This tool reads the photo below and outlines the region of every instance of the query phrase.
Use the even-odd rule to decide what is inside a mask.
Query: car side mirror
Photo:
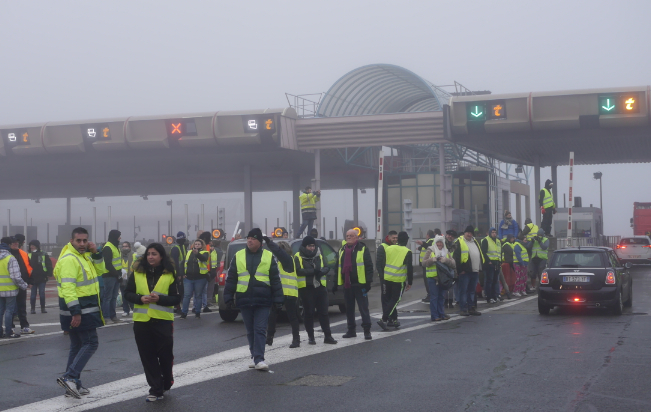
[[[624,266],[626,269],[630,269],[632,268],[632,264],[630,262],[626,262]]]

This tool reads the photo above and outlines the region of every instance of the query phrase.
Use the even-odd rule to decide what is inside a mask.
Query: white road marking
[[[92,393],[79,400],[72,398],[66,398],[62,395],[58,397],[13,408],[5,411],[10,412],[22,412],[26,410],[36,412],[84,411],[133,399],[146,396],[149,389],[144,374],[142,374],[90,388]],[[250,353],[247,345],[179,364],[174,366],[174,389],[238,373],[260,373],[259,371],[249,370]],[[274,346],[266,350],[266,360],[272,367],[277,364],[331,351],[363,343],[370,343],[377,340],[410,332],[458,320],[464,318],[458,316],[446,321],[430,322],[385,333],[375,333],[372,341],[367,341],[361,336],[350,339],[341,339],[337,345],[326,345],[320,342],[316,345],[303,345],[299,348],[291,349],[287,346],[292,342],[291,333],[274,339]],[[494,311],[533,300],[536,296],[526,298],[484,310],[484,312]],[[314,336],[321,339],[324,335],[320,333]]]

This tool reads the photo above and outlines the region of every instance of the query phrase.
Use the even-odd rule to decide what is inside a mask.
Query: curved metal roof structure
[[[317,112],[317,117],[333,117],[412,112],[441,111],[442,106],[432,84],[409,70],[398,66],[386,64],[373,64],[358,68],[348,73],[335,82],[325,94],[319,105]]]

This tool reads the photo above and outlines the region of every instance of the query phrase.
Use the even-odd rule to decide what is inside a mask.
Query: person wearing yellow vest
[[[476,310],[476,286],[478,282],[478,272],[482,269],[482,265],[486,262],[486,258],[483,253],[479,244],[474,237],[474,228],[470,224],[464,231],[463,235],[456,240],[456,247],[453,254],[459,277],[459,294],[458,298],[460,310],[460,316],[478,316],[482,314]]]
[[[105,264],[102,254],[98,252],[96,245],[88,240],[88,231],[82,227],[77,227],[72,232],[72,240],[62,249],[54,270],[54,275],[57,285],[59,300],[59,309],[61,327],[65,331],[69,331],[70,348],[65,375],[57,379],[57,383],[66,390],[67,394],[78,399],[91,392],[82,385],[80,379],[82,371],[99,346],[98,337],[96,329],[105,325],[100,306],[99,276],[106,271]]]
[[[184,290],[182,310],[180,319],[186,319],[189,308],[190,300],[194,295],[194,308],[195,318],[200,319],[202,307],[204,287],[208,281],[209,252],[205,250],[206,246],[202,239],[198,239],[193,242],[192,250],[188,251],[185,260],[185,273],[183,278]]]
[[[122,273],[120,284],[120,292],[122,296],[122,304],[123,312],[122,317],[128,317],[133,309],[133,304],[126,299],[125,292],[129,275],[132,271],[132,267],[134,263],[138,258],[138,255],[136,251],[132,251],[130,242],[124,241],[121,245]]]
[[[19,289],[26,290],[28,286],[26,282],[22,279],[20,268],[17,260],[10,252],[10,245],[13,240],[9,236],[1,239],[0,248],[0,335],[2,335],[2,324],[3,318],[5,323],[5,338],[20,338],[21,334],[17,334],[12,331],[12,321],[13,315],[16,309],[16,299]]]
[[[422,262],[429,248],[434,245],[434,239],[437,234],[440,234],[440,229],[435,230],[428,230],[426,236],[426,241],[419,241],[414,242],[420,246],[418,246],[419,256],[419,263],[422,269],[422,274],[426,290],[426,297],[422,299],[423,303],[430,303],[430,298],[429,283],[426,274],[426,269]]]
[[[47,313],[45,306],[45,288],[48,277],[52,275],[52,262],[48,254],[40,249],[40,242],[37,240],[33,240],[29,242],[30,253],[28,255],[32,269],[32,274],[30,278],[31,290],[30,302],[31,304],[31,314],[36,314],[36,298],[38,293],[40,300],[41,313]]]
[[[305,329],[308,335],[308,344],[315,345],[316,343],[314,335],[314,313],[316,308],[317,315],[324,335],[324,344],[337,344],[336,340],[332,338],[328,313],[327,277],[326,276],[330,269],[329,267],[323,265],[322,256],[314,238],[310,236],[306,236],[303,240],[298,252],[294,258],[298,283],[299,293],[304,309],[304,323]]]
[[[115,323],[121,321],[117,318],[116,309],[117,297],[119,293],[122,274],[122,260],[120,248],[121,232],[117,230],[111,230],[108,235],[108,239],[102,250],[106,272],[101,275],[104,282],[104,291],[102,297],[102,312],[105,319],[110,319]]]
[[[168,256],[163,246],[158,243],[152,243],[147,247],[143,256],[137,259],[133,266],[133,270],[129,277],[125,291],[125,298],[134,305],[133,318],[134,324],[133,329],[136,343],[147,382],[150,387],[149,394],[145,400],[151,402],[162,400],[165,392],[171,388],[174,382],[173,373],[173,334],[174,308],[181,300],[178,290],[173,261]]]
[[[536,237],[533,238],[531,249],[530,268],[529,272],[532,284],[532,288],[536,289],[542,272],[546,266],[548,257],[549,239],[544,235],[544,231],[540,229]]]
[[[281,241],[276,244],[268,237],[262,236],[268,247],[279,263],[278,268],[284,296],[284,304],[286,312],[292,331],[292,342],[289,347],[294,348],[300,347],[299,321],[298,314],[298,285],[291,246],[286,241]],[[276,329],[276,322],[279,311],[272,308],[269,316],[266,341],[267,345],[272,346]]]
[[[277,264],[271,252],[262,248],[263,235],[259,228],[254,228],[247,234],[246,247],[235,254],[230,263],[223,295],[225,304],[230,307],[235,305],[239,308],[246,328],[252,362],[248,367],[263,371],[268,371],[269,367],[265,362],[264,355],[269,314],[272,306],[278,311],[282,308],[285,298]]]
[[[174,246],[172,246],[170,254],[171,258],[175,265],[176,274],[178,283],[179,292],[182,297],[184,295],[183,282],[183,277],[185,273],[185,257],[187,256],[188,246],[188,241],[184,232],[178,231],[176,237],[176,242]],[[181,312],[181,308],[179,304],[175,309],[175,313],[180,314]]]
[[[531,218],[526,218],[525,220],[525,224],[523,228],[522,233],[524,235],[524,239],[527,243],[529,242],[537,235],[539,228],[537,225],[532,222]]]
[[[500,279],[502,282],[503,289],[506,295],[507,299],[512,299],[511,291],[514,291],[515,281],[516,283],[516,277],[514,263],[514,250],[513,250],[515,238],[512,234],[508,234],[502,246],[501,265],[501,275]]]
[[[213,312],[208,306],[212,306],[212,302],[216,302],[216,298],[218,295],[219,285],[216,281],[218,274],[218,268],[220,264],[223,253],[221,246],[221,241],[217,239],[210,240],[211,247],[210,250],[210,262],[209,279],[206,287],[204,290],[204,307],[203,312]],[[209,234],[211,232],[204,232]]]
[[[487,236],[480,241],[481,248],[486,260],[483,266],[484,278],[484,291],[487,303],[492,304],[497,302],[500,296],[499,289],[499,274],[501,263],[501,257],[502,253],[501,242],[497,237],[497,230],[494,228],[490,228]]]
[[[554,183],[551,180],[547,179],[544,188],[540,190],[539,197],[539,204],[541,209],[542,215],[542,220],[541,227],[544,231],[544,235],[551,238],[551,231],[553,215],[556,213],[556,206],[553,197],[552,191]]]
[[[304,191],[299,197],[302,217],[302,223],[296,235],[297,239],[301,237],[306,227],[308,236],[312,230],[314,222],[317,217],[316,203],[320,200],[321,192],[317,191],[313,194],[311,187],[307,186]]]
[[[514,266],[516,277],[515,285],[513,291],[513,296],[519,297],[527,295],[526,290],[527,270],[530,258],[528,250],[529,246],[529,242],[525,242],[524,234],[521,234],[515,241],[513,245]]]
[[[398,235],[398,244],[385,247],[385,262],[378,262],[378,273],[383,282],[385,287],[382,292],[386,295],[384,302],[382,318],[376,323],[384,330],[388,330],[388,326],[397,328],[401,325],[398,320],[397,306],[401,299],[403,293],[411,288],[413,281],[412,253],[407,246],[409,239],[407,232],[400,232]]]
[[[338,286],[343,286],[348,330],[341,338],[351,338],[356,337],[355,302],[357,302],[362,321],[365,340],[373,339],[370,332],[371,320],[369,309],[368,294],[371,288],[373,273],[373,267],[372,258],[369,250],[359,239],[356,229],[349,229],[346,234],[346,244],[340,248],[335,271],[338,280],[332,290],[333,294],[337,293]]]
[[[425,268],[425,275],[430,285],[430,302],[429,300],[431,321],[438,321],[449,320],[450,316],[445,313],[445,298],[447,290],[439,288],[438,283],[438,272],[436,263],[438,262],[455,270],[456,265],[445,245],[445,240],[443,236],[437,235],[433,240],[433,246],[429,246],[422,263]]]
[[[22,234],[17,234],[13,236],[14,241],[10,246],[12,255],[17,259],[21,272],[22,279],[29,285],[31,282],[32,268],[30,264],[28,255],[22,248],[25,241],[25,236]],[[30,328],[30,326],[27,316],[27,293],[25,290],[19,289],[16,299],[16,310],[14,315],[18,317],[20,324],[20,334],[32,334],[36,332]],[[15,324],[11,326],[15,329]]]
[[[377,247],[376,254],[376,266],[378,273],[384,267],[384,263],[386,260],[386,256],[385,247],[397,244],[398,232],[394,230],[388,231],[388,233],[383,242]],[[386,295],[385,291],[386,287],[381,276],[379,278],[381,290],[381,306],[383,309],[386,304]],[[344,240],[341,246],[345,245],[346,241]]]

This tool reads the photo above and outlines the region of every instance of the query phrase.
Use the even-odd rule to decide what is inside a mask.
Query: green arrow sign
[[[611,105],[610,99],[606,99],[606,101],[605,105],[602,106],[603,109],[607,111],[610,111],[615,108],[615,105],[613,104]]]
[[[466,107],[467,113],[467,120],[472,122],[485,121],[486,117],[485,103],[481,102],[482,103],[468,103]]]
[[[475,106],[475,108],[473,112],[471,112],[471,115],[475,117],[478,117],[482,115],[484,113],[480,111],[479,112],[480,108],[479,106]]]

